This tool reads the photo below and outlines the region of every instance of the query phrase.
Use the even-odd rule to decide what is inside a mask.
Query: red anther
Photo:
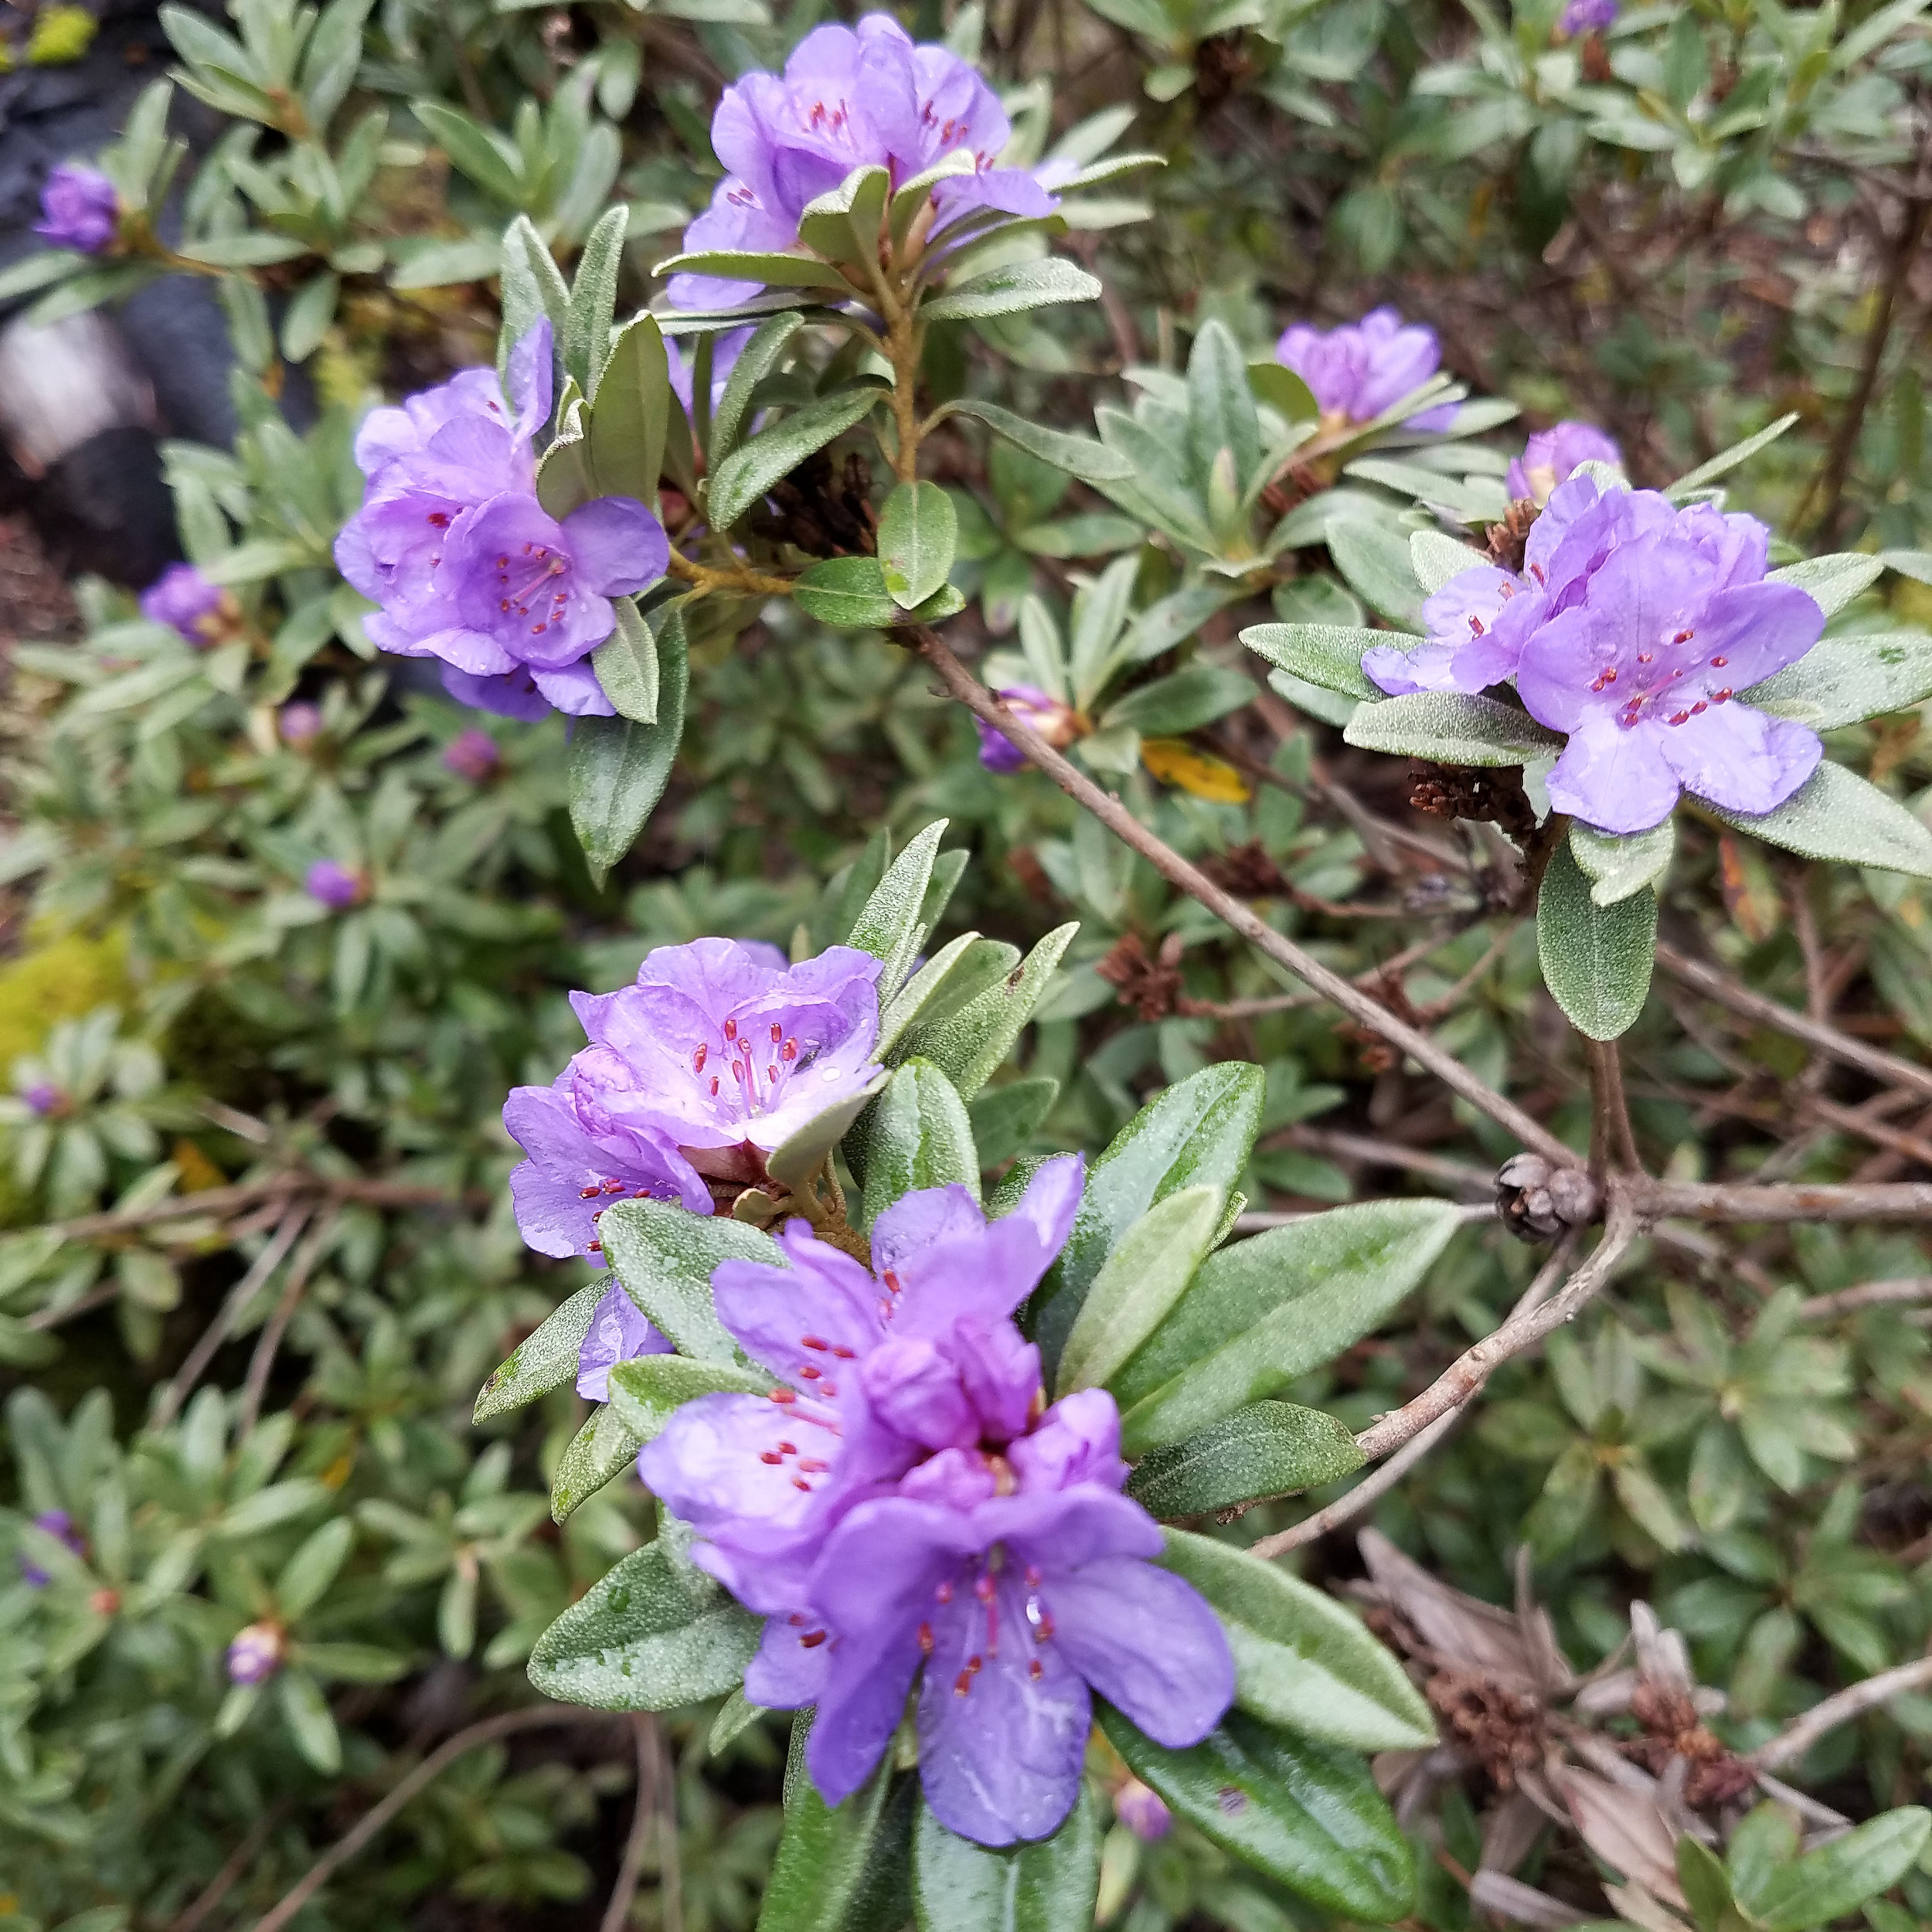
[[[917,1640],[922,1652],[928,1656],[931,1655],[934,1647],[934,1634],[930,1623],[922,1621],[917,1628]]]
[[[451,520],[447,514],[440,512],[431,512],[427,518],[427,522],[433,526],[439,529],[447,528]]]
[[[1042,1643],[1050,1641],[1056,1634],[1056,1627],[1051,1614],[1043,1608],[1036,1628],[1036,1641]]]
[[[836,1399],[838,1391],[836,1385],[830,1382],[825,1382],[820,1392],[827,1399]]]
[[[1472,613],[1468,615],[1468,621],[1473,636],[1480,637],[1485,634],[1485,628],[1479,617]]]
[[[615,1177],[606,1179],[604,1184],[604,1192],[607,1195],[617,1195],[624,1192],[624,1183]]]
[[[798,1372],[803,1379],[816,1380],[821,1378],[822,1372],[816,1365],[807,1364],[802,1366]]]
[[[829,1464],[821,1460],[813,1458],[801,1458],[798,1466],[801,1472],[808,1474],[823,1473],[829,1468]]]
[[[792,1485],[796,1490],[808,1494],[811,1493],[811,1485],[802,1478],[794,1477],[792,1480]]]
[[[586,1200],[597,1197],[600,1191],[599,1186],[594,1185],[581,1189],[578,1198]]]
[[[1614,683],[1617,681],[1618,675],[1617,668],[1613,666],[1606,668],[1602,675],[1605,683]]]
[[[798,1400],[797,1391],[782,1386],[770,1392],[768,1398],[781,1406],[793,1403]]]
[[[1687,711],[1681,711],[1671,716],[1667,721],[1671,726],[1679,726],[1688,721],[1690,713]]]
[[[600,1240],[594,1240],[587,1244],[587,1252],[594,1254],[601,1253],[604,1250]]]
[[[718,1077],[713,1077],[709,1083],[709,1094],[713,1097],[717,1096],[719,1088],[719,1080]]]
[[[787,1038],[784,1043],[781,1057],[788,1063],[795,1060],[798,1056],[798,1045],[794,1038]]]
[[[1043,1668],[1039,1658],[1029,1659],[1029,1678],[1035,1682],[1039,1681],[1043,1676]]]
[[[1653,661],[1654,653],[1642,651],[1638,654],[1638,662],[1641,664],[1647,664]]]
[[[984,1659],[981,1656],[976,1655],[969,1658],[965,1668],[968,1672],[977,1675],[983,1668]]]
[[[784,1458],[776,1451],[768,1451],[760,1453],[760,1461],[768,1466],[777,1466],[782,1464]]]
[[[727,1018],[723,1025],[723,1036],[728,1041],[734,1040],[736,1037],[737,1031],[736,1023],[734,1019]]]
[[[706,1063],[708,1055],[708,1043],[700,1043],[693,1056],[693,1073],[701,1073]]]
[[[770,1026],[770,1039],[775,1045],[783,1038],[783,1029],[781,1023],[774,1022]]]
[[[1712,666],[1715,668],[1725,668],[1728,662],[1727,658],[1721,655],[1715,656],[1709,661]]]
[[[640,1199],[651,1198],[649,1187],[641,1187],[634,1191],[631,1199]]]
[[[850,1360],[855,1359],[855,1352],[842,1345],[834,1345],[829,1351],[835,1359]]]
[[[1692,641],[1694,633],[1692,630],[1687,628],[1675,634],[1672,641],[1674,645],[1680,645]]]
[[[1719,703],[1727,701],[1734,695],[1731,688],[1725,688],[1715,692],[1713,695],[1712,702]]]
[[[791,1442],[781,1440],[777,1446],[781,1455],[793,1455],[798,1453],[796,1445]]]
[[[995,1586],[990,1575],[982,1572],[975,1580],[974,1586],[974,1594],[982,1604],[991,1603],[995,1594]]]
[[[818,1647],[827,1641],[828,1632],[822,1629],[806,1633],[799,1639],[801,1647],[809,1649]]]
[[[954,1594],[954,1585],[950,1579],[941,1581],[937,1587],[935,1594],[937,1600],[941,1605],[949,1604],[953,1600]]]
[[[775,1083],[779,1077],[779,1069],[776,1064],[769,1064],[766,1070],[768,1080]]]
[[[1701,714],[1707,709],[1707,703],[1702,699],[1693,703],[1690,709],[1692,716]]]
[[[895,1270],[888,1268],[880,1278],[890,1293],[896,1294],[901,1291],[902,1284]]]
[[[1539,586],[1546,584],[1546,573],[1540,564],[1532,563],[1529,565],[1530,573],[1535,577]]]
[[[591,1217],[594,1224],[600,1220],[603,1213],[606,1210],[600,1209],[593,1211]]]
[[[971,1672],[968,1670],[962,1670],[957,1676],[954,1687],[955,1696],[964,1699],[968,1695],[971,1685]]]
[[[824,1339],[808,1335],[801,1337],[801,1345],[806,1349],[818,1352],[826,1352],[830,1346]]]

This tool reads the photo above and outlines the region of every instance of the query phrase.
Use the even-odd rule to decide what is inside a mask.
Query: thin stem
[[[253,1932],[280,1932],[341,1867],[358,1854],[423,1790],[454,1760],[478,1747],[518,1732],[544,1726],[583,1722],[584,1713],[572,1707],[546,1705],[507,1713],[473,1725],[447,1740],[358,1821],[255,1926]]]
[[[668,573],[705,592],[720,592],[761,596],[791,596],[793,593],[794,580],[758,572],[747,566],[713,566],[689,560],[674,549],[668,556]]]
[[[952,651],[926,626],[911,626],[910,634],[951,694],[1010,740],[1026,757],[1117,836],[1148,860],[1164,877],[1362,1025],[1401,1049],[1529,1148],[1565,1168],[1580,1165],[1576,1153],[1514,1103],[1491,1088],[1450,1053],[1268,925],[1242,902],[1216,885],[1017,717],[961,665]]]
[[[254,1206],[280,1195],[314,1196],[386,1208],[461,1206],[463,1199],[443,1189],[362,1179],[338,1179],[293,1169],[233,1185],[176,1196],[141,1209],[107,1211],[21,1232],[53,1232],[69,1242],[111,1237],[175,1219],[221,1216],[234,1209]],[[475,1196],[478,1205],[485,1205],[494,1197],[481,1190]]]
[[[248,1368],[236,1433],[238,1439],[247,1436],[258,1418],[276,1355],[311,1273],[334,1235],[339,1216],[333,1209],[321,1217],[308,1234],[291,1264],[281,1297],[264,1327]]]
[[[1874,1282],[1807,1299],[1799,1305],[1798,1318],[1806,1321],[1821,1321],[1872,1308],[1919,1302],[1932,1298],[1932,1276],[1902,1278]]]
[[[1492,1334],[1469,1349],[1424,1391],[1358,1435],[1357,1445],[1371,1461],[1389,1454],[1473,1396],[1499,1365],[1537,1343],[1571,1320],[1602,1289],[1642,1229],[1642,1220],[1624,1192],[1613,1184],[1609,1216],[1602,1238],[1590,1257],[1553,1298],[1511,1317]]]
[[[1770,1185],[1724,1183],[1697,1184],[1651,1181],[1644,1184],[1638,1199],[1645,1217],[1710,1222],[1757,1223],[1911,1221],[1932,1219],[1932,1183],[1867,1183]]]
[[[655,1721],[648,1713],[635,1713],[632,1718],[636,1769],[636,1787],[632,1821],[617,1879],[601,1921],[600,1932],[623,1932],[634,1901],[649,1842],[657,1822],[657,1758],[655,1747]]]
[[[917,383],[923,333],[912,311],[903,308],[889,319],[886,339],[887,355],[893,372],[892,408],[897,433],[897,446],[893,461],[894,472],[901,482],[910,483],[917,480],[917,455],[923,430],[917,408]]]
[[[1606,1171],[1613,1170],[1631,1175],[1642,1171],[1628,1113],[1619,1054],[1615,1041],[1586,1040],[1592,1103],[1591,1160],[1593,1173],[1600,1180]]]
[[[287,1805],[279,1804],[265,1812],[256,1822],[206,1888],[168,1926],[166,1932],[195,1932],[218,1907],[260,1854],[269,1836],[286,1815]]]
[[[660,1803],[659,1906],[663,1932],[683,1932],[682,1883],[675,1768],[662,1730],[653,1725],[651,1735],[657,1767],[655,1781]]]
[[[1743,987],[1716,968],[1679,953],[1668,944],[1659,944],[1656,953],[1657,964],[1672,976],[1741,1016],[1771,1026],[1890,1085],[1906,1087],[1932,1099],[1932,1070],[1869,1046],[1838,1030]]]
[[[1770,1771],[1796,1761],[1828,1732],[1894,1699],[1932,1682],[1932,1656],[1927,1656],[1869,1678],[1825,1699],[1747,1757],[1746,1761],[1756,1769]]]

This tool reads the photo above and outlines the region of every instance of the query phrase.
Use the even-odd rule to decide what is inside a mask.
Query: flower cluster
[[[1405,325],[1396,309],[1385,306],[1372,311],[1359,321],[1325,332],[1304,324],[1291,325],[1277,341],[1276,359],[1306,383],[1326,422],[1338,427],[1371,421],[1434,376],[1440,363],[1440,347],[1434,331],[1422,325]],[[1424,433],[1445,430],[1454,425],[1457,408],[1451,403],[1430,409],[1406,420],[1405,427]]]
[[[602,1253],[594,1224],[604,1204],[623,1196],[677,1199],[696,1213],[713,1211],[713,1182],[729,1196],[765,1179],[764,1158],[805,1123],[865,1087],[882,1070],[871,1059],[878,1028],[878,958],[843,946],[791,967],[774,947],[712,938],[653,950],[640,964],[635,985],[605,995],[573,992],[571,1001],[590,1041],[551,1086],[514,1088],[504,1109],[505,1125],[529,1157],[512,1172],[512,1188],[519,1228],[529,1246],[553,1257]]]
[[[1080,1199],[1083,1162],[1068,1155],[1044,1162],[1011,1213],[992,1222],[957,1185],[907,1194],[877,1219],[869,1270],[793,1221],[778,1239],[787,1266],[726,1261],[712,1277],[718,1317],[747,1355],[778,1379],[770,1396],[716,1394],[685,1405],[638,1458],[645,1482],[699,1534],[693,1559],[767,1622],[745,1695],[771,1708],[817,1707],[805,1762],[827,1803],[841,1802],[870,1776],[899,1726],[915,1680],[920,1774],[927,1804],[953,1832],[995,1847],[1049,1835],[1075,1801],[1097,1691],[1158,1742],[1179,1749],[1199,1741],[1233,1696],[1233,1658],[1215,1614],[1188,1583],[1149,1561],[1164,1549],[1161,1529],[1122,1490],[1117,1410],[1104,1391],[1084,1390],[1045,1408],[1039,1354],[1011,1320],[1066,1240]]]
[[[1511,461],[1505,482],[1512,499],[1531,501],[1539,509],[1546,504],[1555,488],[1569,478],[1582,463],[1597,461],[1621,468],[1623,452],[1615,441],[1593,423],[1563,420],[1549,430],[1532,434],[1521,457]]]
[[[118,196],[112,182],[100,171],[77,163],[62,163],[51,170],[41,190],[41,219],[34,225],[34,232],[54,245],[90,254],[103,253],[116,237],[119,219]]]
[[[539,320],[512,352],[508,404],[492,371],[476,368],[366,417],[357,436],[355,458],[368,481],[362,506],[337,539],[335,561],[350,584],[382,607],[364,621],[369,638],[386,651],[442,660],[444,687],[460,700],[515,718],[539,718],[553,708],[576,715],[613,715],[588,657],[616,627],[611,597],[640,590],[665,574],[669,549],[663,529],[645,505],[625,497],[596,498],[558,522],[536,500],[534,439],[549,418],[553,398],[552,329]]]
[[[1051,172],[998,166],[1011,126],[992,88],[970,65],[941,45],[917,45],[889,15],[869,14],[853,29],[828,24],[809,32],[790,55],[782,75],[752,72],[724,90],[712,124],[713,147],[727,171],[706,211],[692,222],[683,239],[685,252],[794,250],[804,209],[862,165],[884,165],[895,189],[957,152],[971,155],[974,170],[944,179],[934,189],[931,233],[978,209],[1022,217],[1044,217],[1059,204],[1047,187]],[[672,277],[668,293],[674,306],[686,309],[729,306],[757,294],[760,284],[684,274]]]
[[[1450,690],[1474,693],[1511,679],[1529,714],[1569,740],[1547,781],[1552,805],[1607,833],[1633,834],[1662,822],[1685,790],[1734,812],[1760,815],[1785,801],[1812,774],[1823,748],[1811,730],[1735,702],[1737,696],[1804,655],[1821,634],[1825,618],[1815,600],[1796,587],[1765,582],[1769,532],[1755,519],[1701,504],[1679,509],[1657,492],[1602,488],[1585,475],[1560,485],[1530,529],[1521,574],[1485,564],[1458,574],[1425,603],[1426,640],[1411,651],[1380,646],[1364,655],[1363,672],[1387,692]]]

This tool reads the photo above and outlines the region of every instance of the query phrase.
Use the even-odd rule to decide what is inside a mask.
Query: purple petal
[[[1665,727],[1649,726],[1625,730],[1606,714],[1593,715],[1570,738],[1546,781],[1552,806],[1600,831],[1621,835],[1648,830],[1668,816],[1679,796],[1679,782],[1663,754],[1661,736]]]
[[[526,442],[549,420],[553,403],[553,335],[548,317],[539,316],[512,349],[507,368],[509,403],[516,412],[515,435]]]
[[[495,714],[529,723],[549,716],[552,708],[547,699],[537,689],[529,672],[523,668],[497,677],[478,676],[446,663],[441,675],[444,689],[459,702]]]
[[[576,1391],[583,1400],[608,1402],[610,1371],[617,1363],[651,1354],[672,1352],[672,1346],[632,1301],[621,1284],[614,1281],[597,1304],[580,1352]]]
[[[1054,1644],[1082,1678],[1158,1743],[1179,1749],[1198,1743],[1219,1721],[1232,1702],[1235,1685],[1234,1664],[1226,1634],[1208,1604],[1181,1577],[1133,1558],[1106,1558],[1053,1577],[1043,1594],[1055,1624]]]
[[[1702,669],[1718,657],[1725,658],[1722,683],[1734,690],[1746,690],[1802,658],[1817,641],[1824,628],[1825,614],[1811,596],[1793,585],[1760,582],[1719,590],[1709,600],[1696,627],[1696,655]]]
[[[927,1449],[965,1448],[978,1442],[981,1434],[979,1418],[962,1388],[958,1368],[928,1342],[907,1338],[889,1338],[870,1351],[858,1366],[859,1376],[873,1413],[887,1426]]]
[[[1128,1472],[1119,1454],[1120,1427],[1118,1410],[1113,1397],[1103,1389],[1090,1389],[1074,1393],[1048,1409],[1026,1437],[1009,1444],[1005,1454],[1019,1478],[1022,1492],[1063,1491],[1078,1484],[1094,1484],[1118,1491]]]
[[[864,1356],[878,1345],[885,1332],[879,1311],[879,1290],[868,1272],[849,1255],[811,1236],[807,1223],[792,1221],[777,1238],[791,1267],[734,1259],[719,1263],[712,1274],[714,1301],[719,1321],[753,1361],[804,1391],[811,1382],[849,1373],[842,1364]]]
[[[1729,703],[1690,717],[1682,726],[1653,726],[1648,730],[1660,740],[1661,754],[1685,789],[1730,811],[1750,815],[1763,815],[1782,804],[1806,782],[1822,759],[1822,745],[1815,731],[1793,720],[1774,719],[1743,704]]]
[[[1423,691],[1453,691],[1460,688],[1454,666],[1458,647],[1454,642],[1425,641],[1407,650],[1393,645],[1375,646],[1365,651],[1360,663],[1364,676],[1390,696],[1403,696]]]
[[[765,1625],[758,1651],[747,1672],[743,1692],[750,1701],[769,1709],[794,1709],[818,1702],[825,1692],[833,1656],[825,1632],[811,1617],[794,1613],[770,1617]]]
[[[559,668],[529,668],[528,678],[546,705],[569,716],[614,716],[616,709],[604,690],[589,660],[583,659]]]
[[[667,566],[669,546],[662,525],[643,504],[628,497],[607,496],[594,498],[566,516],[561,526],[572,552],[577,570],[587,589],[604,596],[632,594],[662,578]]]

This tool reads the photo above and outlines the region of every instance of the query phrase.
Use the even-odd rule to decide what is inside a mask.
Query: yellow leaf
[[[1141,748],[1142,762],[1155,778],[1214,803],[1243,804],[1250,799],[1251,788],[1237,770],[1226,761],[1196,750],[1182,740],[1169,738],[1145,740]]]

